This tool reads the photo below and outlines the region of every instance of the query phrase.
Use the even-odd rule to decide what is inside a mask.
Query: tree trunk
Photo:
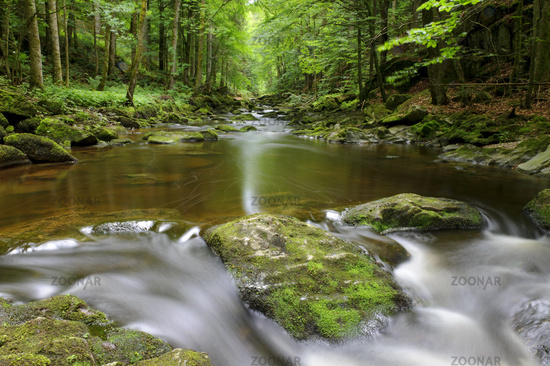
[[[67,11],[66,2],[67,1],[63,0],[63,7],[64,13],[63,20],[64,24],[65,40],[65,60],[66,72],[65,79],[67,88],[69,85],[69,73],[70,69],[69,68],[69,47],[68,38]]]
[[[112,76],[115,70],[116,52],[116,32],[112,31],[110,33],[109,51],[108,76]]]
[[[514,58],[511,76],[510,77],[510,83],[512,84],[517,82],[517,77],[519,73],[519,68],[521,60],[522,41],[523,19],[523,1],[518,1],[518,7],[516,11],[514,19],[513,31],[514,39],[513,37],[514,54]],[[511,87],[510,90],[511,93]]]
[[[195,85],[195,89],[197,92],[202,82],[203,57],[205,22],[205,0],[201,0],[200,19],[200,25],[199,29],[197,49],[196,58],[196,74]]]
[[[50,47],[52,64],[53,66],[52,71],[53,83],[63,83],[62,68],[60,47],[59,40],[59,36],[57,14],[57,7],[56,0],[47,0],[47,13],[48,27],[50,31]]]
[[[380,0],[380,4],[381,30],[380,43],[383,44],[388,40],[389,26],[389,12],[390,0]],[[386,63],[387,59],[387,51],[382,51],[380,54],[380,60],[381,64]]]
[[[11,73],[9,61],[9,43],[10,13],[11,8],[10,6],[11,2],[6,0],[0,1],[0,5],[4,10],[1,21],[0,34],[0,49],[2,53],[3,58],[5,62],[5,68],[7,77],[11,79]]]
[[[174,17],[172,31],[172,53],[171,58],[172,58],[170,74],[169,79],[168,89],[172,89],[174,87],[176,71],[177,67],[177,56],[178,32],[179,23],[180,7],[181,3],[180,0],[174,0]]]
[[[51,57],[51,35],[50,18],[50,14],[48,2],[47,0],[45,3],[45,21],[47,26],[45,28],[45,47],[44,51],[46,55],[50,55]],[[3,1],[0,1],[0,6],[4,7],[3,6]],[[53,63],[53,60],[49,61]]]
[[[95,62],[95,68],[94,77],[97,77],[99,73],[99,57],[97,43],[97,36],[100,30],[101,26],[100,21],[99,8],[98,1],[94,0],[93,5],[94,18],[93,29],[94,48]]]
[[[382,73],[380,69],[379,61],[375,43],[376,42],[372,41],[370,46],[371,54],[371,59],[374,66],[374,71],[376,75],[376,78],[383,102],[387,101],[386,100],[386,95],[384,86],[384,82]],[[369,33],[371,40],[375,39],[375,25],[374,14],[371,9],[367,3],[367,9],[369,18]]]
[[[166,40],[164,20],[164,0],[159,0],[158,4],[159,18],[159,52],[158,56],[159,60],[159,71],[166,71],[165,62],[166,44]]]
[[[105,87],[108,75],[109,56],[110,42],[110,38],[111,28],[109,24],[107,24],[105,28],[104,42],[105,42],[104,52],[103,63],[102,75],[100,83],[97,89],[99,91],[103,91]]]
[[[212,24],[209,25],[209,30],[207,40],[207,59],[206,80],[206,90],[209,91],[211,90],[212,76],[212,47],[213,39],[212,28]]]
[[[41,89],[43,85],[42,58],[37,16],[35,0],[26,0],[26,15],[28,32],[30,63],[30,72],[29,85],[31,89],[36,87]]]
[[[363,87],[362,66],[362,50],[361,31],[361,27],[359,21],[357,23],[357,61],[358,75],[359,97],[360,102],[364,102],[365,98],[363,91]]]
[[[429,82],[429,86],[432,102],[435,105],[443,105],[449,102],[446,92],[446,88],[443,82],[444,72],[445,71],[444,64],[440,62],[440,63],[431,64],[427,66]],[[429,10],[422,10],[422,16],[423,24],[426,25],[439,19],[439,13],[436,7]],[[435,49],[432,47],[428,48],[428,58],[433,59],[440,56],[440,49],[438,45]]]
[[[548,57],[548,51],[550,48],[550,0],[535,0],[533,8],[533,42],[530,67],[529,84],[524,103],[524,108],[530,108],[532,104],[533,95],[537,87],[537,83],[550,81],[550,57]]]
[[[133,97],[135,90],[137,82],[137,78],[139,71],[139,65],[143,49],[143,43],[145,31],[146,18],[147,12],[147,0],[141,0],[141,5],[139,18],[138,23],[138,30],[137,45],[135,55],[132,64],[131,72],[126,98],[126,104],[129,105],[134,106]]]

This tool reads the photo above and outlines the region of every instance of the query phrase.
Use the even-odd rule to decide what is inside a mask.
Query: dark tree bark
[[[108,74],[109,76],[113,75],[114,71],[115,71],[116,51],[116,32],[112,31],[110,32],[109,53]]]
[[[198,90],[202,82],[203,56],[204,41],[205,19],[205,0],[201,0],[200,19],[200,25],[198,35],[198,41],[196,45],[196,71],[195,86],[195,90]]]
[[[443,63],[429,64],[427,68],[428,70],[429,86],[432,102],[433,105],[443,105],[449,102],[446,92],[446,88],[443,82],[444,80],[444,73],[445,69]],[[422,10],[422,16],[423,24],[426,25],[434,21],[439,19],[439,13],[435,7],[429,10]],[[432,59],[440,56],[440,52],[439,47],[433,48],[428,48],[428,56]]]
[[[166,71],[166,66],[165,62],[166,60],[165,56],[166,52],[166,38],[164,20],[164,0],[159,0],[158,4],[159,16],[159,56],[158,54],[159,62],[159,71]]]
[[[50,55],[53,67],[52,68],[52,75],[54,83],[58,83],[62,84],[63,82],[61,55],[59,39],[58,21],[57,16],[57,7],[56,0],[47,0],[47,11],[48,27],[50,31]]]
[[[100,83],[97,89],[99,91],[103,91],[105,87],[108,75],[109,56],[111,27],[107,24],[105,28],[104,42],[105,42],[103,62],[102,76],[100,82]]]

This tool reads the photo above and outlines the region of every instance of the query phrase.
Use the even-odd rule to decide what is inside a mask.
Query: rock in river
[[[356,246],[316,227],[287,216],[277,216],[258,214],[211,228],[205,234],[205,241],[220,257],[234,277],[243,299],[252,309],[257,310],[274,319],[293,336],[299,339],[320,336],[329,340],[337,340],[374,333],[386,325],[385,315],[408,308],[411,302],[394,281],[389,273],[381,269],[372,258],[366,255]]]
[[[12,134],[4,138],[4,143],[7,145],[12,146],[20,150],[28,156],[34,163],[46,163],[65,162],[74,163],[78,160],[72,156],[59,145],[48,138],[31,134],[24,133],[22,134]]]
[[[524,209],[529,215],[537,225],[540,228],[547,233],[550,233],[550,189],[546,189],[538,193],[537,196],[524,207]]]
[[[345,223],[355,225],[366,225],[370,226],[379,233],[387,233],[395,231],[406,231],[413,230],[424,231],[454,229],[481,229],[485,224],[484,218],[477,209],[463,202],[444,198],[425,197],[414,194],[400,194],[395,196],[367,203],[347,209],[342,215],[342,219]]]
[[[27,156],[21,151],[11,146],[4,145],[0,145],[0,169],[16,166],[22,165],[31,164],[31,162]]]

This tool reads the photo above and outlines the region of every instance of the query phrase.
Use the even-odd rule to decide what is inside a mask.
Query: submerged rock
[[[20,150],[28,156],[34,163],[48,163],[65,162],[74,163],[78,161],[64,149],[53,141],[45,137],[25,133],[21,134],[14,134],[4,137],[4,143],[7,145],[12,146]]]
[[[239,129],[239,131],[244,132],[257,131],[257,128],[253,126],[248,125],[250,126],[245,126]]]
[[[342,215],[342,219],[345,223],[353,225],[366,225],[370,226],[379,233],[387,233],[397,231],[405,231],[414,230],[423,231],[457,229],[481,229],[485,224],[485,220],[478,210],[464,202],[443,198],[424,197],[416,194],[400,194],[395,196],[367,203],[347,209]]]
[[[530,160],[518,166],[518,170],[529,174],[533,174],[542,173],[546,175],[550,175],[550,144],[547,149],[543,152],[538,154]]]
[[[536,194],[538,195],[523,208],[533,220],[537,226],[547,233],[550,233],[550,189],[546,189]]]
[[[23,152],[19,150],[14,147],[5,145],[0,145],[0,169],[8,168],[15,166],[31,164],[30,160]]]
[[[203,137],[205,141],[217,141],[219,138],[217,133],[213,130],[204,130],[199,132]]]
[[[274,319],[294,337],[302,339],[318,336],[331,340],[340,340],[345,338],[375,333],[386,325],[385,315],[410,307],[410,300],[403,293],[388,273],[381,269],[372,258],[366,255],[356,246],[318,228],[291,217],[264,215],[250,216],[209,229],[205,235],[206,242],[221,258],[234,277],[243,299],[252,309],[257,310]]]

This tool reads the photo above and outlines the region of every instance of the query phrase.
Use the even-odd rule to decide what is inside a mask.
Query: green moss
[[[224,132],[241,132],[236,128],[232,126],[226,125],[219,125],[215,126],[215,129]]]
[[[231,120],[236,121],[258,121],[258,118],[255,117],[251,114],[238,114],[240,115],[233,116],[231,119]]]
[[[257,128],[253,126],[245,126],[241,128],[240,127],[239,131],[244,132],[257,131]]]
[[[153,144],[176,144],[186,142],[200,142],[205,140],[202,134],[198,132],[167,132],[162,131],[158,132],[154,132],[146,135],[148,143]]]
[[[203,137],[205,141],[217,141],[219,138],[217,133],[213,130],[204,130],[199,132]]]
[[[373,262],[372,258],[363,255],[358,248],[322,230],[288,217],[279,217],[267,215],[256,215],[234,222],[219,226],[208,231],[205,238],[209,246],[218,253],[237,281],[244,299],[252,308],[263,312],[278,322],[294,337],[301,339],[316,335],[333,340],[337,340],[358,335],[362,332],[361,324],[365,324],[376,314],[387,314],[397,309],[396,299],[401,296],[393,280]]]
[[[538,195],[523,208],[529,215],[537,225],[540,228],[546,233],[550,233],[550,189],[546,189],[536,194]]]
[[[51,360],[44,356],[26,353],[21,353],[19,354],[15,354],[7,356],[0,356],[0,364],[4,365],[6,361],[8,366],[47,366],[51,365]]]
[[[40,124],[36,130],[36,134],[47,137],[58,143],[62,143],[67,140],[71,141],[71,146],[84,146],[95,145],[97,142],[97,138],[93,135],[83,130],[72,127],[60,121],[50,118],[46,118],[41,121]]]

